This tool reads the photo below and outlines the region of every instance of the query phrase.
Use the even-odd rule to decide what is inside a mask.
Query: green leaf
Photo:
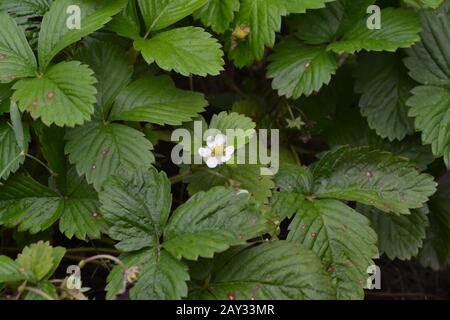
[[[189,279],[188,267],[182,262],[177,260],[165,251],[158,252],[154,250],[151,250],[151,254],[148,262],[142,267],[138,281],[130,291],[130,298],[134,300],[177,300],[187,296],[188,288],[186,283]]]
[[[372,260],[378,253],[376,245],[377,238],[375,232],[369,227],[369,220],[342,202],[331,199],[309,201],[298,201],[297,213],[289,227],[288,241],[301,244],[317,253],[322,260],[325,270],[332,275],[337,299],[362,299],[364,295],[363,288],[366,284],[367,276],[367,268],[373,264]]]
[[[450,89],[433,86],[418,86],[412,90],[413,96],[407,100],[407,105],[411,107],[409,115],[415,118],[415,125],[418,130],[422,131],[422,141],[426,144],[431,144],[432,148],[433,154],[437,156],[443,156],[446,164],[450,167]]]
[[[366,147],[356,148],[342,147],[326,153],[315,166],[313,170],[315,185],[314,191],[316,195],[322,198],[336,198],[348,201],[354,201],[373,206],[383,211],[409,215],[411,209],[420,208],[436,190],[436,185],[432,176],[420,173],[410,162],[386,152],[371,150]]]
[[[435,9],[439,7],[443,2],[445,0],[402,0],[406,3],[416,8],[431,8]]]
[[[43,19],[39,36],[39,44],[38,49],[40,70],[45,71],[50,62],[60,51],[84,37],[101,28],[112,19],[111,17],[120,12],[126,4],[126,0],[60,0],[54,1],[50,9],[45,15]],[[78,6],[81,14],[80,21],[80,29],[70,29],[67,25],[71,17],[67,12],[68,8],[75,5]]]
[[[224,33],[229,27],[232,21],[234,20],[235,12],[239,10],[240,6],[240,0],[209,0],[206,5],[194,13],[194,17],[201,20],[202,24],[211,28],[214,32],[219,33]]]
[[[200,8],[208,2],[208,0],[138,0],[139,6],[141,10],[144,20],[149,32],[163,29],[192,14],[195,11]]]
[[[0,83],[0,115],[9,112],[10,108],[10,98],[12,94],[12,89],[11,91],[12,84],[4,84]]]
[[[353,25],[349,30],[345,32],[342,38],[336,42],[329,44],[328,49],[338,53],[354,53],[362,50],[373,51],[389,51],[393,52],[400,48],[405,48],[409,47],[416,42],[420,40],[419,34],[421,30],[420,26],[420,22],[415,12],[401,8],[386,8],[381,11],[381,29],[370,29],[366,27],[367,19],[365,17]]]
[[[333,119],[333,125],[326,129],[323,133],[329,145],[333,148],[348,145],[352,147],[360,147],[365,146],[370,147],[370,149],[390,152],[395,155],[409,159],[422,169],[426,169],[427,166],[435,160],[429,146],[423,146],[419,137],[415,136],[407,137],[401,141],[390,141],[387,139],[383,139],[374,131],[369,128],[367,123],[363,117],[355,110],[350,108],[343,108]]]
[[[128,1],[126,7],[117,15],[113,17],[112,21],[108,24],[106,28],[116,33],[121,36],[135,40],[140,38],[141,27],[137,4],[135,0],[130,0],[132,1]]]
[[[400,61],[393,54],[373,54],[363,56],[359,62],[355,74],[356,79],[355,92],[362,94],[359,103],[362,115],[367,118],[370,128],[374,129],[380,137],[387,138],[391,141],[395,139],[402,140],[405,136],[414,133],[414,124],[412,119],[408,117],[408,108],[405,101],[410,97],[410,91],[414,87],[414,83],[408,76]]]
[[[232,299],[245,300],[270,300],[274,299],[297,300],[314,300],[333,299],[334,295],[330,279],[323,269],[317,256],[309,250],[301,246],[284,241],[275,241],[229,254],[225,253],[225,257],[221,258],[215,266],[215,269],[206,287],[198,291],[192,292],[190,298],[197,299],[211,299],[228,300]]]
[[[0,12],[0,82],[10,82],[18,78],[35,76],[37,72],[37,66],[34,54],[28,43],[24,33],[17,25],[15,21],[6,13]]]
[[[164,239],[163,246],[166,250],[179,259],[183,257],[190,260],[196,260],[200,257],[211,257],[217,252],[223,252],[231,246],[242,244],[247,240],[257,236],[264,230],[263,218],[253,203],[249,202],[249,195],[245,193],[240,193],[234,189],[221,187],[215,187],[206,192],[199,192],[174,211],[164,232]]]
[[[24,248],[21,254],[18,255],[16,260],[17,264],[27,272],[31,272],[32,276],[29,280],[32,282],[37,282],[44,279],[48,279],[56,269],[60,262],[65,252],[65,248],[59,247],[54,248],[47,242],[40,241]]]
[[[85,65],[83,65],[76,61],[70,61],[51,66],[44,75],[31,79],[23,79],[19,81],[13,86],[14,92],[13,99],[17,101],[19,108],[22,112],[29,111],[31,115],[34,119],[39,118],[48,126],[54,123],[59,126],[67,126],[71,127],[89,120],[94,110],[95,96],[97,91],[94,85],[96,81],[91,70]]]
[[[122,171],[133,171],[140,168],[144,169],[149,168],[154,159],[152,152],[153,146],[140,131],[121,124],[107,124],[92,122],[83,126],[75,128],[67,132],[66,136],[67,142],[65,151],[69,156],[69,161],[76,166],[77,172],[81,175],[85,175],[88,183],[93,184],[96,191],[100,189],[108,177]]]
[[[294,38],[290,38],[279,45],[275,48],[275,53],[269,57],[271,63],[269,64],[267,77],[273,79],[272,84],[273,89],[277,90],[279,95],[283,95],[287,97],[296,99],[303,95],[309,95],[314,92],[319,90],[323,85],[329,83],[332,75],[337,71],[337,62],[333,53],[328,52],[322,47],[310,47],[303,44]]]
[[[357,210],[370,219],[372,227],[378,235],[378,247],[381,253],[385,253],[389,259],[393,260],[397,258],[401,260],[409,260],[413,257],[417,256],[425,238],[425,230],[428,225],[428,209],[424,208],[412,210],[410,215],[397,215],[387,214],[375,208],[362,205],[358,205]]]
[[[84,184],[81,178],[76,176],[73,172],[68,177],[69,184],[68,193],[62,195],[41,184],[28,176],[21,175],[15,176],[7,180],[0,190],[0,224],[10,227],[18,226],[18,230],[21,232],[26,230],[33,234],[47,229],[54,224],[57,220],[61,218],[60,225],[60,230],[70,238],[74,235],[83,240],[88,236],[92,238],[98,238],[100,234],[99,228],[96,224],[94,215],[97,205],[96,194]]]
[[[166,76],[149,76],[139,79],[132,83],[119,94],[111,111],[110,120],[143,121],[162,125],[167,124],[174,125],[178,125],[195,117],[201,112],[203,112],[207,102],[202,94],[178,89],[175,86],[172,80]]]
[[[281,0],[242,0],[240,9],[236,19],[236,25],[248,27],[250,31],[249,35],[243,40],[238,42],[235,48],[231,48],[230,57],[238,67],[243,67],[251,64],[256,60],[261,60],[264,55],[265,47],[272,47],[275,43],[275,33],[281,30],[281,17],[293,13],[303,13],[308,9],[313,9],[322,8],[326,2],[330,2],[332,0],[305,1]]]
[[[450,205],[450,182],[445,182],[439,186],[437,193],[432,198],[429,203],[430,212],[429,215],[429,219],[430,223],[426,231],[426,238],[422,249],[419,253],[418,259],[423,266],[432,268],[435,270],[444,269],[447,267],[450,248],[450,216],[448,212],[448,209]]]
[[[338,0],[327,4],[326,8],[315,10],[311,10],[295,19],[295,25],[296,35],[306,43],[315,45],[322,44],[328,44],[340,38],[352,27],[360,20],[367,19],[366,11],[369,6],[375,3],[375,0]]]
[[[98,42],[80,50],[76,53],[75,58],[87,65],[93,70],[97,81],[97,104],[102,110],[104,115],[107,115],[114,101],[119,93],[130,83],[133,72],[133,67],[125,51],[117,45],[105,42]]]
[[[190,195],[193,195],[201,191],[206,191],[216,186],[225,186],[230,185],[248,191],[257,201],[264,202],[272,195],[271,189],[275,186],[272,180],[272,176],[262,176],[260,170],[260,165],[239,164],[234,166],[228,165],[219,166],[217,169],[210,169],[203,167],[198,169],[192,168],[193,174],[184,180],[188,185],[187,189]]]
[[[0,180],[6,180],[10,174],[16,172],[24,161],[25,160],[25,156],[20,148],[13,129],[9,123],[4,122],[0,124]],[[26,138],[27,144],[29,141],[29,135],[28,130],[26,134]]]
[[[210,122],[209,129],[214,129],[227,136],[227,145],[233,145],[237,149],[242,148],[246,144],[253,138],[255,137],[255,131],[256,125],[251,118],[235,112],[223,112],[213,115]],[[230,129],[236,129],[231,135],[226,132]]]
[[[448,40],[450,37],[450,18],[446,13],[445,5],[439,11],[425,10],[420,10],[420,16],[422,27],[421,42],[416,44],[412,48],[407,50],[408,57],[404,61],[410,72],[410,76],[417,81],[425,85],[450,86],[450,44]]]
[[[160,33],[148,40],[143,39],[134,41],[134,46],[136,50],[141,51],[146,62],[150,64],[154,62],[161,68],[167,71],[174,71],[185,76],[192,74],[201,76],[214,75],[218,75],[223,69],[224,62],[222,58],[223,54],[221,47],[217,40],[201,28],[189,26],[189,27],[178,28]]]
[[[121,241],[116,246],[122,250],[127,251],[138,250],[145,247],[157,247],[167,221],[171,206],[172,200],[170,190],[170,184],[165,173],[158,173],[156,169],[150,168],[148,171],[140,170],[126,176],[115,176],[109,179],[104,186],[104,190],[100,194],[100,200],[102,204],[101,210],[106,219],[112,226],[109,230],[109,234],[113,239]]]
[[[19,270],[20,268],[19,264],[10,258],[4,255],[0,256],[0,283],[9,282],[13,282],[27,279],[27,275],[25,273],[25,269],[23,273]]]
[[[41,290],[41,291],[54,299],[58,299],[58,296],[56,287],[50,281],[46,280],[39,282],[36,287],[37,289]],[[44,300],[48,300],[41,295],[40,295],[34,292],[27,292],[25,296],[24,295],[24,300],[39,300],[37,301]]]

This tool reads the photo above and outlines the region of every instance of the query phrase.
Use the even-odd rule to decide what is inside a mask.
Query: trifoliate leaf
[[[430,223],[426,231],[426,238],[422,249],[419,253],[418,259],[423,266],[432,268],[435,270],[443,269],[447,267],[450,248],[450,216],[448,212],[448,209],[450,205],[450,183],[446,182],[439,186],[437,193],[432,197],[429,203],[430,212],[429,215],[429,219]]]
[[[357,210],[370,219],[372,227],[378,235],[378,247],[381,253],[385,253],[390,260],[397,258],[403,260],[408,260],[416,256],[423,244],[423,240],[425,237],[425,230],[428,225],[428,209],[424,208],[412,210],[410,215],[397,215],[387,214],[377,209],[363,205],[358,205]]]
[[[408,108],[405,102],[410,95],[410,91],[414,87],[414,83],[408,76],[400,61],[393,54],[373,54],[362,57],[359,62],[355,73],[356,79],[355,92],[362,94],[359,103],[362,115],[367,118],[369,126],[376,131],[378,135],[391,141],[395,139],[402,140],[405,136],[414,132],[414,126],[413,119],[408,117]]]
[[[319,90],[323,85],[329,83],[333,74],[335,74],[337,67],[337,62],[334,54],[326,51],[324,47],[310,47],[303,44],[296,39],[290,38],[276,47],[275,52],[270,58],[271,63],[268,68],[267,76],[273,79],[272,86],[275,90],[278,90],[279,95],[284,95],[289,98],[297,99],[302,95],[309,95],[314,92]]]
[[[108,113],[117,95],[130,83],[133,72],[133,67],[127,56],[125,51],[116,45],[104,42],[99,42],[93,44],[87,48],[83,48],[76,53],[75,58],[79,60],[83,63],[89,65],[94,72],[97,81],[97,105],[102,109],[104,116]]]
[[[75,165],[80,175],[85,175],[88,182],[94,185],[96,190],[100,190],[107,178],[122,171],[133,171],[140,168],[147,169],[155,159],[151,151],[153,148],[152,144],[145,138],[144,134],[137,130],[121,124],[108,124],[92,122],[83,126],[75,128],[67,132],[66,136],[67,142],[65,150],[69,157],[69,161]]]
[[[422,141],[426,144],[431,144],[432,148],[433,154],[437,156],[443,156],[445,162],[450,168],[450,89],[433,86],[419,86],[412,90],[413,95],[406,103],[411,107],[409,115],[415,117],[415,124],[417,129],[422,131]]]
[[[32,234],[48,229],[56,221],[61,218],[60,225],[60,230],[70,238],[74,235],[83,240],[88,236],[92,238],[98,237],[100,234],[99,228],[96,224],[94,215],[97,211],[97,205],[96,194],[84,183],[82,179],[76,176],[72,173],[68,178],[69,183],[68,192],[62,195],[41,184],[28,176],[20,175],[12,177],[0,188],[0,224],[10,227],[17,226],[20,232],[28,230]]]
[[[47,242],[40,241],[24,248],[21,254],[18,255],[16,261],[20,268],[32,274],[31,278],[29,280],[32,282],[37,282],[44,279],[48,279],[56,269],[65,253],[65,249],[61,247],[56,247],[54,248]]]
[[[315,252],[322,260],[324,269],[331,274],[338,299],[362,299],[364,295],[363,289],[366,285],[367,275],[367,268],[373,264],[372,259],[378,253],[376,245],[377,238],[375,232],[369,227],[369,220],[342,202],[330,199],[309,201],[298,201],[297,213],[289,227],[288,241],[301,244]]]
[[[6,180],[10,174],[16,172],[25,159],[25,154],[22,153],[23,150],[20,148],[13,129],[11,125],[5,121],[0,124],[0,180]],[[24,136],[27,144],[30,138],[28,131],[28,127],[24,127],[26,131]]]
[[[60,51],[79,40],[102,27],[111,20],[111,17],[118,13],[123,9],[127,2],[126,0],[59,0],[54,1],[50,9],[45,15],[43,19],[39,36],[39,45],[38,49],[39,57],[39,65],[41,72],[45,71],[50,62]],[[80,14],[79,18],[76,14]]]
[[[134,300],[177,300],[187,296],[188,288],[186,283],[189,279],[188,267],[182,262],[176,259],[168,253],[164,251],[157,252],[156,250],[152,250],[149,259],[150,260],[145,263],[140,271],[139,279],[130,291],[130,298]]]
[[[110,120],[143,121],[163,125],[163,124],[178,125],[195,117],[205,109],[207,102],[202,94],[183,90],[177,89],[171,79],[165,76],[148,76],[137,80],[131,84],[119,94],[111,111]]]
[[[35,76],[37,72],[37,63],[33,52],[28,43],[23,30],[19,28],[14,20],[7,13],[0,12],[0,82],[10,82],[18,78]]]
[[[128,175],[118,176],[111,177],[104,186],[104,190],[100,194],[100,200],[102,204],[101,210],[107,222],[111,224],[109,234],[112,238],[120,241],[116,246],[122,250],[127,251],[138,250],[145,247],[157,247],[169,214],[172,200],[170,190],[170,184],[165,173],[158,173],[156,169],[151,168],[148,170],[140,170]]]
[[[242,244],[247,240],[257,236],[264,228],[262,216],[254,204],[249,201],[249,194],[241,193],[234,189],[221,187],[214,187],[208,191],[197,193],[184,204],[177,208],[171,217],[165,230],[163,247],[173,255],[179,259],[183,257],[190,260],[196,260],[200,257],[211,257],[217,252],[223,252],[231,246]]]
[[[222,58],[223,54],[221,46],[215,38],[201,28],[189,27],[178,28],[160,33],[148,40],[141,39],[134,42],[134,47],[141,52],[146,62],[150,64],[154,62],[161,68],[167,71],[174,71],[186,76],[192,74],[201,76],[212,75],[218,75],[223,69],[224,62]]]
[[[450,44],[448,40],[450,37],[450,18],[446,12],[445,5],[440,10],[436,11],[428,10],[424,10],[420,11],[420,16],[422,27],[421,42],[416,44],[411,48],[407,50],[408,57],[404,61],[410,72],[410,76],[417,81],[425,85],[450,86]]]
[[[222,33],[226,31],[229,27],[235,16],[235,12],[239,10],[240,6],[240,0],[209,0],[207,4],[194,13],[194,17],[201,20],[202,24],[211,28],[215,33]]]
[[[163,29],[188,16],[208,2],[208,0],[138,0],[142,15],[149,32]]]
[[[436,185],[432,176],[420,173],[410,162],[386,152],[371,150],[366,147],[358,148],[342,147],[326,153],[314,167],[313,171],[314,181],[314,194],[322,198],[336,198],[349,201],[354,201],[373,206],[383,211],[409,215],[409,209],[421,208],[428,199],[436,190]]]
[[[49,67],[45,74],[36,78],[19,80],[13,87],[15,91],[12,99],[17,100],[19,108],[22,112],[28,111],[34,119],[39,118],[48,126],[54,123],[59,126],[67,126],[71,127],[89,120],[94,110],[95,96],[97,92],[94,85],[96,81],[91,70],[85,65],[83,65],[76,61],[62,62],[56,65]]]
[[[197,299],[243,300],[287,299],[292,300],[310,300],[333,299],[334,295],[330,279],[321,266],[320,261],[314,253],[302,246],[284,241],[277,241],[242,250],[233,254],[224,253],[225,257],[219,259],[209,281],[202,289],[192,292],[190,298]]]
[[[342,38],[336,42],[329,44],[328,49],[338,53],[354,53],[362,50],[373,51],[389,51],[393,52],[400,48],[405,48],[409,47],[416,42],[420,40],[419,34],[421,30],[420,26],[420,22],[415,12],[401,8],[386,8],[381,11],[381,24],[380,29],[369,29],[367,26],[367,18],[365,17],[353,25],[349,30],[345,32]]]
[[[184,180],[188,185],[187,189],[190,195],[192,195],[200,191],[206,191],[215,186],[232,186],[249,192],[257,201],[266,202],[268,197],[272,194],[271,190],[275,186],[272,180],[272,176],[265,176],[261,175],[260,166],[258,165],[239,164],[234,166],[228,165],[224,165],[220,166],[216,169],[211,169],[204,167],[198,168],[198,171],[193,167],[192,169],[194,173]]]

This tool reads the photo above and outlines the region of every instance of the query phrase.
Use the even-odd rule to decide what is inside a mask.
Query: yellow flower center
[[[225,148],[224,150],[224,145],[216,145],[213,151],[214,156],[219,157],[220,157],[224,156]]]

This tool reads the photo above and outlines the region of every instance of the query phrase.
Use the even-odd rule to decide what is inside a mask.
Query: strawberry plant
[[[425,268],[446,269],[450,243],[450,0],[25,0],[20,1],[0,0],[0,298],[5,299],[238,299],[364,299],[365,289],[370,289],[379,259],[417,261]]]

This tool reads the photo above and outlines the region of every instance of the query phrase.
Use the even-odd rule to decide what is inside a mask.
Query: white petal
[[[237,192],[238,196],[240,194],[249,194],[249,191],[244,189],[238,189],[238,194]]]
[[[226,156],[230,155],[230,156],[234,153],[235,149],[233,146],[229,146],[225,148],[225,154]]]
[[[207,142],[207,144],[210,149],[214,149],[216,145],[214,136],[208,136],[206,140]]]
[[[220,158],[220,159],[222,163],[228,162],[231,158],[232,156],[232,154],[227,154],[223,156]]]
[[[210,168],[216,168],[218,166],[219,162],[217,158],[215,157],[209,157],[206,162],[207,166]]]
[[[227,140],[226,136],[222,134],[217,134],[215,138],[215,144],[218,145],[225,145]]]
[[[210,157],[211,153],[212,153],[211,149],[207,148],[199,148],[198,153],[201,157]]]

